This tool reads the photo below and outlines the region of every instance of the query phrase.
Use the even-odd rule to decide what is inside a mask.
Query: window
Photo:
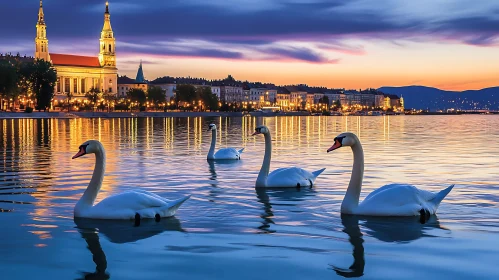
[[[74,78],[73,81],[73,93],[77,93],[78,91],[78,82],[77,78]]]
[[[111,50],[111,44],[109,44],[108,49],[109,52],[113,52]]]
[[[57,79],[57,88],[56,86],[57,90],[56,88],[57,93],[60,93],[61,91],[61,79],[59,76]]]
[[[112,93],[113,91],[113,89],[111,85],[108,90],[109,93]]]
[[[64,81],[64,91],[65,93],[69,93],[70,91],[70,80],[69,78],[65,78]]]
[[[81,80],[81,89],[80,87],[81,93],[86,93],[86,79],[84,78],[82,79]]]
[[[42,43],[41,50],[43,53],[44,51],[44,45]]]

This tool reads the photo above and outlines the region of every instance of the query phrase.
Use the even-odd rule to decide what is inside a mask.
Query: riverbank
[[[16,112],[0,112],[0,119],[31,119],[54,118],[59,119],[82,118],[125,118],[158,117],[162,118],[167,117],[242,117],[247,115],[252,116],[266,117],[285,116],[311,116],[310,112],[258,112],[253,112],[248,113],[238,112],[132,112],[70,112],[34,112],[30,113]],[[458,114],[454,113],[420,113],[418,114],[406,114],[409,115],[453,115],[474,114],[472,113],[462,113]]]
[[[66,119],[69,118],[124,118],[147,117],[241,117],[245,115],[256,116],[306,116],[311,115],[307,112],[296,112],[274,113],[253,112],[249,113],[235,112],[108,112],[51,112],[34,112],[30,113],[16,112],[0,112],[0,119],[27,119],[50,118]]]

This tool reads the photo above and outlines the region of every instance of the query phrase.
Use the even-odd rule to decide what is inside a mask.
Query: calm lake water
[[[473,116],[298,117],[82,119],[0,120],[0,267],[1,279],[340,279],[344,277],[360,277],[366,279],[499,279],[499,235],[499,116]],[[338,211],[349,181],[352,163],[351,149],[346,148],[327,154],[335,136],[344,131],[354,132],[361,138],[365,154],[365,177],[361,199],[374,189],[389,183],[408,183],[433,191],[457,184],[440,206],[438,213],[425,224],[420,224],[418,218],[370,218],[342,217]],[[107,167],[103,187],[96,200],[127,190],[141,189],[174,199],[190,193],[193,197],[183,204],[174,218],[144,222],[137,228],[129,221],[122,222],[79,220],[73,219],[73,208],[90,181],[95,159],[93,155],[71,160],[79,145],[90,139],[100,140],[107,150]],[[270,127],[273,139],[272,169],[294,165],[310,170],[326,167],[313,189],[255,191],[254,184],[263,160],[264,145],[263,136],[250,137],[257,123]],[[242,160],[228,164],[206,162],[212,132],[205,131],[211,121],[218,125],[218,146],[245,147]]]

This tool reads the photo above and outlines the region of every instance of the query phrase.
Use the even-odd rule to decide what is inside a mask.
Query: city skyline
[[[283,84],[305,83],[309,85],[346,88],[362,88],[388,86],[423,85],[452,90],[479,89],[498,85],[499,61],[498,49],[499,41],[499,3],[484,1],[471,4],[465,1],[420,1],[416,3],[400,3],[390,0],[379,1],[376,6],[366,0],[344,1],[298,0],[233,1],[228,6],[225,1],[204,2],[195,0],[162,2],[151,0],[142,4],[126,0],[118,2],[109,1],[115,35],[119,74],[134,77],[140,60],[142,59],[146,78],[152,80],[161,76],[188,76],[219,80],[230,74],[238,79]],[[104,1],[78,1],[44,0],[44,8],[50,52],[93,55],[99,51],[97,42],[102,28],[102,8]],[[33,55],[35,28],[39,1],[6,2],[0,14],[0,31],[4,39],[0,42],[0,51]],[[158,17],[150,16],[151,10],[158,13]],[[16,29],[9,23],[16,20]]]

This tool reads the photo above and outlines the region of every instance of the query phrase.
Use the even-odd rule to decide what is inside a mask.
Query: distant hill
[[[432,87],[418,86],[404,86],[402,87],[381,87],[378,90],[384,93],[391,94],[395,94],[399,96],[403,96],[406,108],[437,110],[443,110],[452,108],[465,110],[478,109],[482,109],[499,110],[499,87],[486,88],[479,90],[455,91],[447,91]]]

